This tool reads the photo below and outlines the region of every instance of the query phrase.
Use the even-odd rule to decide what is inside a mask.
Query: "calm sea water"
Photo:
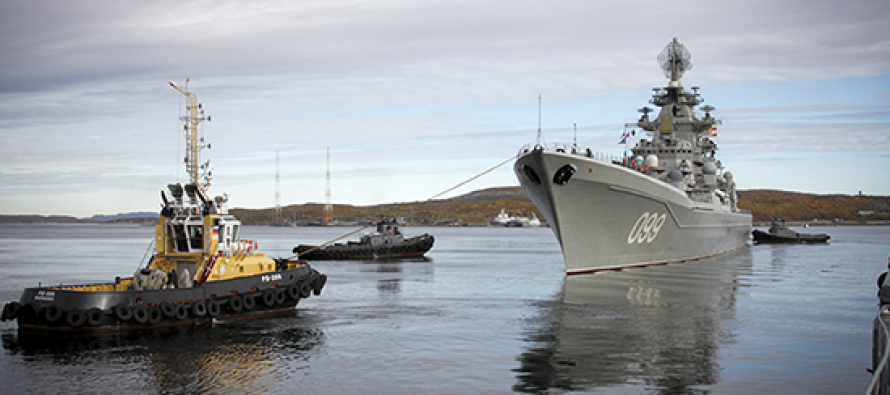
[[[428,232],[437,238],[427,260],[318,262],[313,266],[330,277],[322,296],[304,300],[292,314],[281,317],[186,328],[173,331],[82,338],[33,336],[17,331],[14,321],[0,324],[3,346],[0,352],[0,392],[9,393],[407,393],[427,394],[537,392],[640,393],[791,393],[814,394],[861,393],[869,381],[872,318],[876,310],[876,277],[885,269],[890,247],[890,227],[811,228],[807,232],[828,232],[832,237],[830,245],[751,245],[715,258],[678,264],[566,278],[558,246],[549,229],[487,228],[405,228],[408,236]],[[152,227],[99,225],[0,225],[0,301],[18,300],[23,287],[41,284],[96,282],[132,274],[140,264],[152,238]],[[318,243],[351,230],[347,228],[280,228],[247,226],[241,235],[258,240],[261,251],[273,256],[288,256],[296,243]]]

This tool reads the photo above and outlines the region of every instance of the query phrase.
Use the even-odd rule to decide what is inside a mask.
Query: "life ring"
[[[207,307],[204,301],[198,301],[194,303],[191,305],[192,314],[197,317],[202,317],[206,315],[207,313]]]
[[[309,281],[308,280],[301,283],[300,284],[300,294],[301,298],[307,298],[311,295],[312,291],[312,287]]]
[[[251,295],[245,295],[243,298],[243,308],[245,311],[249,311],[254,309],[256,304],[255,297]]]
[[[74,328],[78,328],[84,325],[86,321],[86,315],[80,310],[72,310],[67,313],[66,318],[66,323],[69,327]]]
[[[122,322],[129,321],[133,316],[133,312],[126,304],[121,304],[114,307],[113,311],[116,317]]]
[[[140,324],[144,324],[148,321],[149,317],[147,308],[143,305],[137,305],[132,308],[133,318],[134,321]]]
[[[173,305],[168,302],[164,301],[159,305],[160,309],[163,314],[164,317],[171,318],[175,318],[176,316],[176,306]]]
[[[216,317],[220,315],[221,311],[220,305],[214,301],[208,300],[207,303],[207,312],[208,316],[212,317]]]
[[[150,325],[154,325],[160,323],[163,318],[163,314],[160,307],[156,306],[152,306],[147,308],[148,316],[148,320],[147,320]]]
[[[291,299],[296,300],[300,299],[300,288],[298,284],[291,284],[287,289],[288,297]]]
[[[267,307],[273,307],[275,303],[276,298],[275,295],[274,290],[270,289],[265,291],[264,291],[262,296],[264,305]]]
[[[234,295],[229,298],[228,304],[229,310],[234,313],[242,312],[243,306],[243,298],[239,295]]]
[[[43,313],[43,317],[47,323],[52,324],[56,322],[61,318],[63,314],[63,310],[59,306],[55,305],[50,305],[44,309]]]
[[[90,308],[86,313],[86,320],[88,325],[94,327],[100,326],[102,324],[104,317],[103,311],[98,308]]]
[[[179,304],[175,306],[175,318],[180,321],[184,320],[189,317],[188,316],[189,311],[188,307],[184,304]]]

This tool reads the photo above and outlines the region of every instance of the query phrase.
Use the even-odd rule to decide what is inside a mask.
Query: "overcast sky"
[[[368,1],[314,0],[272,2],[220,1],[1,1],[0,6],[0,214],[94,215],[159,209],[159,192],[168,182],[184,182],[183,96],[168,85],[169,79],[183,84],[186,78],[213,121],[202,124],[202,134],[213,147],[201,153],[215,169],[211,195],[229,192],[234,207],[262,208],[275,206],[275,156],[279,155],[282,205],[325,201],[325,147],[331,147],[332,202],[361,205],[424,200],[515,155],[523,145],[534,142],[538,123],[538,94],[542,96],[541,126],[547,143],[572,142],[576,123],[578,144],[618,155],[622,124],[636,120],[655,87],[667,84],[655,57],[676,36],[692,54],[693,67],[683,78],[684,87],[701,86],[701,94],[720,120],[718,155],[741,189],[767,188],[816,193],[890,195],[890,3],[886,0],[829,1],[723,0],[670,2],[624,1]],[[445,196],[493,186],[518,185],[509,164]]]

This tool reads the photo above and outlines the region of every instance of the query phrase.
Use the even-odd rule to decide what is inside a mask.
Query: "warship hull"
[[[564,257],[567,273],[574,274],[691,260],[720,254],[745,245],[751,232],[752,222],[750,214],[732,210],[718,202],[709,202],[707,195],[693,201],[686,193],[671,185],[624,166],[582,155],[534,149],[520,153],[513,169],[524,191],[542,213],[559,241]]]

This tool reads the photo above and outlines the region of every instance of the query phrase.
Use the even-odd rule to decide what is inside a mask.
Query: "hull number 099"
[[[627,239],[627,244],[640,243],[651,243],[658,235],[665,221],[666,217],[666,213],[648,212],[644,212],[638,219],[629,233]]]

